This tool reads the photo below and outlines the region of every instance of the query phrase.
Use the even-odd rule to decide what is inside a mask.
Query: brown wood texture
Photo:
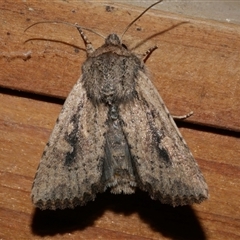
[[[150,47],[157,45],[159,49],[153,53],[146,63],[154,83],[172,114],[176,115],[194,111],[194,115],[183,123],[178,122],[181,131],[200,167],[209,186],[210,199],[199,205],[173,208],[150,199],[148,195],[139,191],[133,195],[114,195],[107,193],[99,194],[95,201],[73,210],[53,211],[38,211],[33,207],[30,197],[31,185],[43,150],[62,106],[63,101],[82,72],[80,67],[86,56],[83,43],[74,27],[58,24],[39,24],[24,32],[29,25],[39,21],[53,20],[66,21],[94,29],[104,35],[114,32],[121,34],[126,26],[143,10],[116,3],[111,12],[106,11],[107,4],[102,2],[62,1],[53,2],[37,1],[2,1],[0,5],[0,67],[0,164],[0,239],[176,239],[240,239],[240,141],[239,137],[240,123],[240,27],[237,25],[184,17],[155,10],[151,10],[132,26],[123,38],[123,42],[137,53],[142,54]],[[94,34],[86,32],[88,37],[97,48],[104,40]],[[61,41],[75,45],[76,47],[56,42]],[[30,50],[32,58],[24,59]],[[31,38],[41,38],[43,40],[30,40]],[[55,41],[46,41],[42,38]]]

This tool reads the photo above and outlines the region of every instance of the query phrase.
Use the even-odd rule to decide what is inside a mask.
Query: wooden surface
[[[0,239],[85,239],[240,239],[240,90],[240,27],[237,25],[187,18],[154,10],[150,11],[129,29],[122,41],[137,53],[142,54],[150,47],[157,45],[159,49],[154,52],[147,62],[151,78],[172,114],[179,116],[193,110],[195,114],[184,123],[178,122],[181,131],[200,167],[209,186],[210,199],[200,205],[173,208],[150,199],[146,193],[138,192],[133,195],[114,195],[107,193],[99,194],[95,201],[73,210],[55,211],[38,211],[33,207],[30,197],[31,186],[42,152],[66,97],[81,73],[80,67],[86,56],[83,43],[75,29],[67,25],[40,24],[24,32],[27,27],[33,23],[46,20],[60,20],[78,24],[94,29],[105,35],[114,32],[121,34],[125,27],[143,10],[116,3],[110,12],[106,11],[106,4],[101,2],[85,3],[78,1],[37,2],[33,1],[3,1],[0,5],[0,67],[0,162]],[[93,34],[87,32],[88,37],[97,48],[104,40]],[[79,49],[58,42],[39,40],[23,42],[32,38],[41,38],[67,42],[76,45]],[[30,51],[31,58],[25,58]]]

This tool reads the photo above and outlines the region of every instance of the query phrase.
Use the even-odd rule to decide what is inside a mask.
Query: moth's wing
[[[83,205],[88,201],[94,199],[97,192],[103,191],[103,186],[101,185],[102,165],[103,163],[105,139],[104,140],[105,124],[107,116],[107,111],[103,105],[95,107],[88,98],[82,83],[82,78],[80,78],[73,88],[65,102],[62,110],[58,118],[53,131],[43,153],[34,181],[32,189],[32,199],[34,204],[41,209],[72,208],[77,205]]]
[[[123,130],[129,145],[138,185],[143,191],[148,191],[153,199],[158,199],[163,203],[170,204],[174,206],[195,203],[199,203],[208,197],[208,188],[201,172],[191,153],[163,102],[157,91],[147,76],[143,72],[139,72],[139,76],[136,80],[136,89],[137,95],[134,100],[120,106],[120,116],[123,122]]]

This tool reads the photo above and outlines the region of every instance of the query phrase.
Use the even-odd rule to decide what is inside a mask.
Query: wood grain
[[[192,19],[155,10],[152,10],[130,28],[124,37],[124,43],[137,53],[142,54],[151,46],[158,45],[159,49],[154,52],[147,62],[151,77],[169,109],[174,114],[183,114],[193,110],[195,115],[183,123],[178,123],[182,133],[200,166],[209,185],[210,199],[200,205],[173,208],[150,199],[147,194],[140,192],[127,196],[123,195],[99,194],[95,201],[74,210],[54,211],[39,211],[34,209],[30,197],[32,181],[43,150],[62,106],[63,100],[69,92],[81,73],[80,67],[85,58],[84,46],[76,30],[66,25],[40,24],[24,32],[29,25],[38,21],[51,20],[62,20],[92,28],[105,35],[114,32],[121,34],[129,22],[141,12],[142,8],[134,8],[116,3],[112,12],[105,11],[106,4],[99,2],[89,3],[77,1],[37,2],[33,1],[21,2],[2,1],[0,8],[1,35],[0,66],[0,85],[1,89],[0,104],[0,239],[7,239],[84,239],[240,239],[240,141],[239,136],[240,120],[240,27],[236,25],[198,19]],[[103,43],[102,39],[90,33],[86,33],[96,48]],[[79,48],[56,42],[40,40],[25,41],[32,38],[44,38],[67,42],[73,44]],[[24,61],[23,56],[31,50],[31,58]]]

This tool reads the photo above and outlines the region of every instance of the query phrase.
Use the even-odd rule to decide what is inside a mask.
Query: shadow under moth
[[[94,200],[98,192],[102,192],[109,188],[112,194],[132,194],[138,188],[149,193],[152,199],[158,200],[162,203],[175,206],[199,203],[208,198],[208,188],[203,176],[187,145],[181,135],[159,94],[147,75],[144,61],[130,51],[121,42],[121,38],[115,34],[110,34],[103,45],[95,50],[79,26],[75,24],[86,46],[87,58],[82,67],[82,74],[67,98],[48,142],[43,153],[33,184],[31,195],[34,205],[41,209],[56,209],[73,208],[78,205],[85,205],[89,200]],[[128,26],[126,30],[151,7],[162,1],[158,1],[147,9]]]

